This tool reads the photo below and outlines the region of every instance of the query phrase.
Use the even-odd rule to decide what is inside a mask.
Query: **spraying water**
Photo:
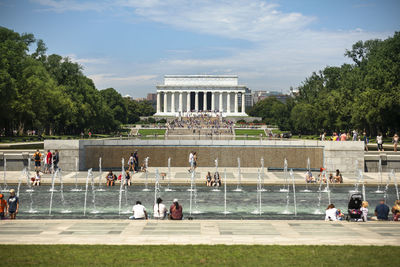
[[[362,171],[360,169],[359,171],[360,179],[362,186],[362,190],[363,200],[366,201],[366,194],[365,187],[365,183]]]
[[[230,213],[231,212],[227,211],[227,188],[226,173],[226,167],[224,170],[224,210],[223,214],[225,214],[225,215]]]
[[[388,196],[388,191],[391,179],[391,175],[389,173],[387,180],[384,191],[384,198],[386,204]]]
[[[241,192],[242,191],[241,184],[241,169],[240,158],[237,158],[238,166],[238,179],[237,188],[232,191],[238,192]],[[226,185],[226,180],[225,183]]]
[[[287,172],[288,166],[287,160],[285,157],[284,162],[284,187],[280,189],[280,192],[289,192],[288,177],[287,178],[288,174],[288,170]],[[287,184],[287,189],[286,187]]]
[[[258,170],[257,188],[257,193],[256,197],[257,201],[256,208],[253,212],[250,213],[255,214],[261,215],[262,213],[262,192],[261,187],[262,189],[261,180],[261,176],[259,168]]]
[[[396,199],[398,200],[400,199],[399,196],[398,186],[396,177],[394,169],[392,169],[391,172],[391,176],[393,180],[395,188],[396,194]]]
[[[318,199],[317,208],[314,212],[313,214],[319,215],[320,214],[324,214],[321,211],[320,207],[321,207],[322,191],[322,182],[323,178],[321,177],[320,176],[319,183],[320,181],[318,192]]]
[[[218,158],[216,158],[215,161],[215,175],[218,175],[219,177],[218,166]],[[218,192],[221,190],[217,187],[215,187],[210,191]]]
[[[4,161],[3,176],[3,187],[2,192],[7,192],[8,190],[8,186],[6,180],[6,174],[7,164],[7,160],[5,156],[4,157]]]
[[[25,175],[26,171],[26,168],[24,168],[21,175],[18,179],[17,193],[17,197],[19,197],[21,182],[22,182],[22,178],[24,178],[26,174]]]
[[[90,172],[91,187],[92,195],[92,202],[93,208],[91,212],[89,213],[94,214],[101,213],[97,210],[96,205],[96,192],[95,185],[94,176],[92,172]]]
[[[60,185],[60,191],[61,201],[63,209],[62,208],[61,213],[71,213],[71,211],[66,208],[66,204],[64,196],[63,183],[62,171],[60,167],[57,172],[58,172],[59,179]]]
[[[293,192],[293,196],[294,210],[294,214],[296,217],[297,213],[297,206],[296,197],[295,182],[293,171],[293,169],[291,169],[289,175],[290,173],[291,180],[292,178]]]
[[[373,192],[375,193],[384,193],[384,191],[380,188],[383,186],[382,183],[383,180],[382,175],[382,162],[381,158],[379,158],[378,165],[378,175],[379,173],[380,183],[379,182],[378,187],[376,191]]]
[[[190,196],[189,211],[190,216],[192,216],[192,206],[193,192],[194,188],[193,187],[194,182],[195,172],[193,168],[193,163],[190,165],[192,165],[191,178],[190,191],[189,189],[190,193]]]
[[[101,192],[105,191],[105,190],[102,185],[102,179],[103,175],[102,170],[102,159],[100,156],[99,161],[99,178],[97,191]]]
[[[59,170],[58,169],[54,172],[53,172],[52,176],[51,189],[49,190],[51,193],[50,200],[49,215],[51,215],[52,209],[53,197],[54,193],[56,190],[54,188],[55,181],[54,177],[57,175],[58,175]]]
[[[149,157],[146,157],[144,161],[145,163],[145,188],[141,191],[150,191],[150,189],[148,187],[148,163]]]
[[[125,177],[124,164],[124,158],[122,158],[121,163],[122,164],[121,171],[122,175],[121,173],[121,180],[119,194],[119,216],[121,213],[121,205],[122,199],[123,183],[124,185],[123,181],[125,181]],[[146,188],[147,186],[147,176],[146,178]],[[146,171],[147,173],[147,169],[146,167]]]
[[[69,191],[78,192],[83,190],[79,188],[78,187],[78,179],[79,165],[79,161],[77,157],[75,159],[75,188],[74,188]]]
[[[174,190],[170,188],[171,178],[171,159],[169,156],[168,161],[168,184],[166,189],[165,190],[166,192],[170,192],[174,191]]]
[[[89,179],[91,175],[92,169],[89,169],[88,172],[86,180],[85,192],[84,205],[84,217],[86,214],[87,201],[87,197],[88,189]]]
[[[28,189],[26,189],[26,192],[34,192],[34,188],[33,190],[31,183],[30,168],[31,160],[32,159],[28,158],[28,166],[26,176],[26,182],[28,186]]]
[[[58,168],[57,170],[52,172],[51,182],[52,186],[49,190],[49,192],[55,192],[57,191],[54,186],[57,173],[58,173]]]
[[[307,161],[307,175],[311,174],[310,159],[308,156]],[[308,181],[306,181],[306,185],[304,186],[306,186],[304,190],[301,190],[301,192],[306,192],[304,193],[312,192],[312,191],[308,189]]]
[[[157,168],[155,171],[155,177],[154,194],[154,204],[157,204],[157,199],[161,192],[161,187],[159,181],[159,172]]]
[[[262,156],[260,160],[261,166],[261,190],[263,191],[267,191],[264,188],[264,159]]]

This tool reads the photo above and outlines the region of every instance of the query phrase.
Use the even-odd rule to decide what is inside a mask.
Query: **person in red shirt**
[[[2,194],[0,194],[0,220],[4,219],[5,216],[7,216],[8,209],[8,205],[6,200],[4,200],[4,195]]]
[[[174,199],[173,202],[174,203],[170,206],[170,210],[169,219],[174,220],[182,220],[183,216],[183,210],[182,206],[178,203],[178,199]]]
[[[51,173],[52,171],[52,152],[51,154],[50,150],[47,151],[46,160],[46,166],[45,173]]]

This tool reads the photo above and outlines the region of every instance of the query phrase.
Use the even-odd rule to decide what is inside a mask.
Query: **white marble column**
[[[183,102],[182,95],[184,93],[181,92],[179,92],[179,107],[178,111],[182,113],[183,111],[183,103],[182,100]]]
[[[165,91],[163,92],[164,96],[164,101],[163,106],[164,104],[163,110],[164,108],[164,113],[167,113],[167,105],[168,107],[167,102],[167,92]]]
[[[212,92],[211,101],[211,110],[214,111],[215,111],[215,92]]]
[[[234,97],[234,112],[237,113],[238,113],[238,99],[239,95],[238,92],[235,92]]]
[[[203,111],[206,111],[207,109],[207,93],[208,92],[204,91],[203,96]]]
[[[231,108],[230,104],[231,100],[230,102],[231,99],[230,98],[231,94],[228,90],[227,97],[227,113],[231,113]]]
[[[219,91],[219,112],[223,112],[223,91]]]
[[[245,111],[245,93],[242,93],[242,112],[244,115]]]
[[[157,114],[160,113],[161,107],[161,97],[160,92],[157,92]]]
[[[191,95],[190,91],[188,91],[187,94],[186,112],[190,112],[191,107],[190,103]]]
[[[175,111],[175,92],[172,92],[171,95],[171,112],[174,113]]]
[[[198,93],[200,92],[196,91],[195,94],[195,110],[197,113],[199,109],[199,105],[197,104],[199,104],[199,100]]]

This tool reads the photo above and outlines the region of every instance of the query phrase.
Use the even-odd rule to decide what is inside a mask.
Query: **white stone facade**
[[[248,116],[245,112],[245,98],[244,98],[246,87],[238,84],[238,76],[234,75],[164,75],[164,84],[157,86],[157,111],[155,115],[164,116],[178,116],[186,113],[209,112],[222,114],[222,116]]]

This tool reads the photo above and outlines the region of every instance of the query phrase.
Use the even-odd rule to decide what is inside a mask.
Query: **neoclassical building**
[[[223,116],[248,116],[245,112],[245,96],[246,86],[238,84],[238,76],[234,75],[164,75],[164,84],[157,86],[157,113],[154,115],[165,116],[179,116],[179,114],[184,114],[188,112],[210,111],[211,112],[222,113]]]

